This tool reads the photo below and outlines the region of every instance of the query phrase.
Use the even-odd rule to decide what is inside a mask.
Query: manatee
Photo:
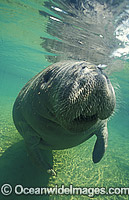
[[[114,111],[116,101],[114,89],[109,79],[100,67],[85,61],[64,61],[53,64],[42,71],[35,76],[25,85],[16,98],[13,108],[13,118],[15,126],[24,139],[28,152],[36,163],[40,164],[44,170],[53,175],[56,173],[42,155],[42,150],[58,150],[70,148],[80,144],[87,140],[95,134],[97,138],[92,155],[93,162],[98,163],[103,156],[107,147],[108,138],[107,121]]]

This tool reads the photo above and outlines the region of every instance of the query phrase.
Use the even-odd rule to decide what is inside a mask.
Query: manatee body
[[[24,139],[29,153],[37,163],[38,163],[50,173],[54,173],[49,164],[45,160],[42,155],[42,149],[51,150],[64,149],[76,146],[85,141],[95,134],[97,137],[93,152],[93,162],[96,163],[100,161],[104,154],[107,144],[108,133],[107,126],[107,119],[110,117],[114,110],[115,104],[115,93],[110,81],[107,76],[103,73],[102,69],[86,61],[66,61],[62,62],[56,63],[46,68],[30,80],[23,88],[20,92],[14,104],[13,111],[13,117],[15,126]]]

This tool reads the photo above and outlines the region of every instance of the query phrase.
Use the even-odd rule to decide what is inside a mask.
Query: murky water
[[[36,1],[0,0],[0,28],[0,78],[1,82],[0,87],[0,188],[4,183],[8,183],[14,187],[18,184],[28,187],[59,187],[63,184],[67,187],[72,184],[75,187],[107,187],[129,187],[129,97],[129,9],[129,2],[116,0],[112,1],[75,1],[66,0],[62,1],[58,0],[49,1],[41,0]],[[106,71],[108,74],[115,89],[117,100],[116,112],[108,122],[109,138],[108,148],[104,157],[101,162],[97,164],[93,164],[92,159],[92,152],[95,141],[95,136],[78,146],[67,150],[53,151],[53,166],[57,173],[57,177],[49,177],[45,172],[40,170],[35,166],[33,166],[26,152],[23,140],[17,131],[13,123],[12,116],[12,109],[14,101],[19,91],[29,79],[52,63],[63,59],[87,60],[96,64],[107,65]],[[48,199],[52,200],[61,199],[71,200],[80,199],[128,199],[128,195],[97,195],[93,197],[85,195],[52,195],[48,196],[32,195],[15,195],[14,192],[8,196],[4,196],[0,192],[0,199],[16,199],[20,200],[39,199]]]

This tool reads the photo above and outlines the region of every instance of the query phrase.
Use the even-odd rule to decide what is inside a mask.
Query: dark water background
[[[29,0],[0,0],[0,95],[0,187],[5,183],[10,183],[13,187],[18,184],[22,184],[25,187],[49,187],[64,184],[66,187],[72,184],[76,187],[129,187],[129,92],[129,2],[116,0],[112,1],[101,0],[95,1],[69,1]],[[95,165],[92,162],[92,151],[96,137],[94,136],[89,140],[78,146],[67,150],[53,151],[53,157],[54,169],[57,171],[58,177],[50,177],[44,172],[33,166],[27,155],[23,141],[14,126],[12,119],[12,107],[15,99],[19,91],[30,78],[52,63],[63,59],[87,60],[96,64],[107,65],[106,71],[115,89],[117,100],[116,111],[109,121],[108,125],[109,133],[109,142],[107,151],[101,162]],[[52,200],[61,199],[71,200],[82,199],[90,199],[90,197],[80,195],[56,196],[37,196],[35,195],[21,196],[12,195],[5,197],[0,193],[0,200],[8,199],[11,200],[48,199]],[[104,196],[96,196],[92,199],[128,199],[128,195]]]

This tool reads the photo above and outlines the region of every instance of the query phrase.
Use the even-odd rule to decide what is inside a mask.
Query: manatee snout
[[[89,128],[95,124],[97,120],[104,120],[110,117],[114,110],[115,106],[115,95],[114,90],[110,81],[103,71],[94,65],[87,62],[78,63],[73,66],[68,68],[67,71],[62,72],[63,76],[58,79],[62,79],[59,86],[59,92],[56,96],[55,100],[58,102],[55,111],[57,117],[62,125],[68,129],[72,131],[80,131]],[[81,122],[84,122],[86,123],[81,126]],[[78,123],[76,122],[80,122],[80,124]]]
[[[99,119],[104,120],[110,117],[112,114],[114,110],[116,102],[114,90],[110,81],[106,75],[105,77],[105,74],[101,72],[102,73],[97,75],[99,76],[96,76],[96,86],[95,86],[93,94],[90,95],[92,96],[90,100],[91,105],[93,100],[93,103],[95,100],[94,107],[95,111],[96,109],[96,113]],[[95,95],[94,93],[95,91]]]

